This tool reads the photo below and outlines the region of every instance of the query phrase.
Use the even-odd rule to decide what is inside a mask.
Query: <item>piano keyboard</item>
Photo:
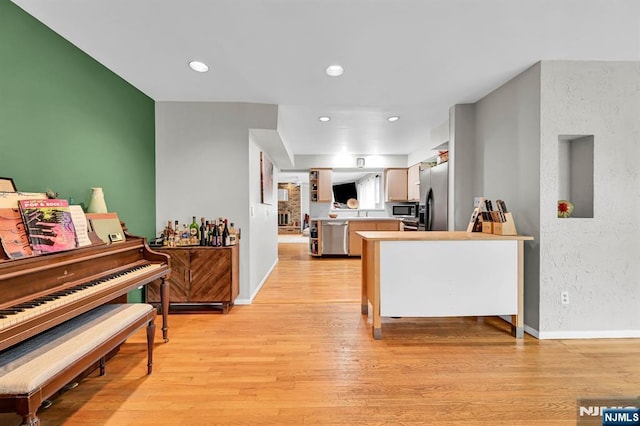
[[[118,285],[125,281],[150,272],[163,266],[163,264],[153,263],[138,266],[69,288],[62,290],[4,309],[0,309],[0,331],[49,311]]]

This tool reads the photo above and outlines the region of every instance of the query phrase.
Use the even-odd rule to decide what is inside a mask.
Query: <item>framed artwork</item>
[[[261,174],[261,203],[269,205],[273,205],[274,201],[273,187],[274,177],[274,167],[271,161],[264,152],[260,152]]]
[[[13,179],[9,178],[0,177],[0,192],[17,192],[17,190],[14,182]]]

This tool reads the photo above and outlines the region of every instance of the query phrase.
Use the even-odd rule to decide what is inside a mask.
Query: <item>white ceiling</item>
[[[429,147],[429,130],[445,122],[452,104],[473,102],[540,60],[640,60],[640,0],[127,0],[14,0],[14,2],[156,101],[223,101],[279,104],[279,132],[292,154],[330,154],[342,151],[358,154],[406,154]],[[202,75],[189,69],[186,63],[194,59],[205,61],[212,69]],[[324,75],[325,67],[337,63],[346,68],[343,77],[333,78]],[[389,115],[400,115],[400,120],[392,124],[385,120]],[[317,119],[322,115],[333,116],[329,123],[320,123]]]

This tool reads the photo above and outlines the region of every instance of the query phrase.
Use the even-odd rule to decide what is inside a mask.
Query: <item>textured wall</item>
[[[640,335],[640,261],[640,226],[636,223],[640,208],[640,64],[615,62],[552,62],[542,62],[541,88],[540,229],[540,337],[556,337],[571,332],[601,332],[603,336],[627,333]],[[557,219],[559,135],[585,135],[594,134],[594,218]],[[570,305],[561,305],[560,291],[569,291]]]

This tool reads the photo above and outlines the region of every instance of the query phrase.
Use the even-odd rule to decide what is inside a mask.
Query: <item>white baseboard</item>
[[[255,290],[251,295],[249,299],[243,298],[237,298],[233,304],[240,305],[250,305],[264,284],[271,274],[278,263],[280,259],[276,258],[275,262],[270,268],[261,281]]]
[[[554,331],[542,332],[538,331],[539,339],[593,339],[616,338],[640,338],[640,330],[595,330],[593,331]]]
[[[524,327],[524,331],[528,334],[538,339],[540,339],[538,330],[531,327],[525,324]]]
[[[640,330],[614,330],[592,331],[558,331],[542,332],[532,327],[524,324],[524,332],[540,340],[567,339],[591,339],[614,338],[640,338]],[[504,316],[503,319],[508,322],[510,321],[510,317]]]

